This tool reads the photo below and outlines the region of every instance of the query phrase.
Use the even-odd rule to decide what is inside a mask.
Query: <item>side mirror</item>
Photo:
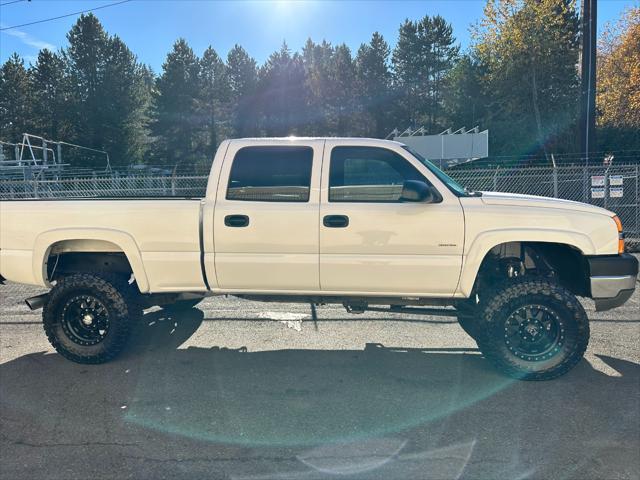
[[[400,201],[409,202],[436,203],[440,202],[442,200],[439,194],[435,189],[424,182],[416,180],[409,180],[404,182],[400,198]]]

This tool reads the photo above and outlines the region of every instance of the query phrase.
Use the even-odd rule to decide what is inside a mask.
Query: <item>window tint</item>
[[[399,202],[404,182],[408,180],[417,180],[429,183],[406,159],[390,150],[373,147],[335,147],[332,151],[330,165],[329,201],[336,202]]]
[[[309,198],[312,164],[313,160],[313,150],[309,147],[286,147],[274,146],[272,147],[245,147],[238,151],[234,159],[230,174],[226,199],[231,200],[285,202],[307,202]]]

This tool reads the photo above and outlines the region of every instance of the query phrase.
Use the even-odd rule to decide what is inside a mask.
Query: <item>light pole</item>
[[[595,127],[596,103],[595,99],[596,89],[597,20],[597,0],[581,0],[581,50],[580,55],[581,77],[581,87],[579,129],[580,151],[588,164],[595,149]]]

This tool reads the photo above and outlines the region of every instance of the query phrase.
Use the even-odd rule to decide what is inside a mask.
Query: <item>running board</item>
[[[435,308],[409,307],[392,307],[388,308],[376,307],[367,307],[363,311],[370,311],[388,313],[400,313],[420,315],[424,315],[446,317],[457,317],[457,311],[453,309]]]

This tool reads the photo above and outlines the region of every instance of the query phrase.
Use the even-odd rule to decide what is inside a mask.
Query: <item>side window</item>
[[[404,182],[408,180],[418,180],[429,183],[420,172],[403,157],[388,149],[373,147],[334,147],[331,154],[329,181],[329,201],[334,202],[399,202]]]
[[[311,147],[279,146],[270,147],[246,147],[239,150],[234,158],[229,178],[226,197],[229,200],[277,202],[307,202],[309,197],[313,156],[313,151]]]

